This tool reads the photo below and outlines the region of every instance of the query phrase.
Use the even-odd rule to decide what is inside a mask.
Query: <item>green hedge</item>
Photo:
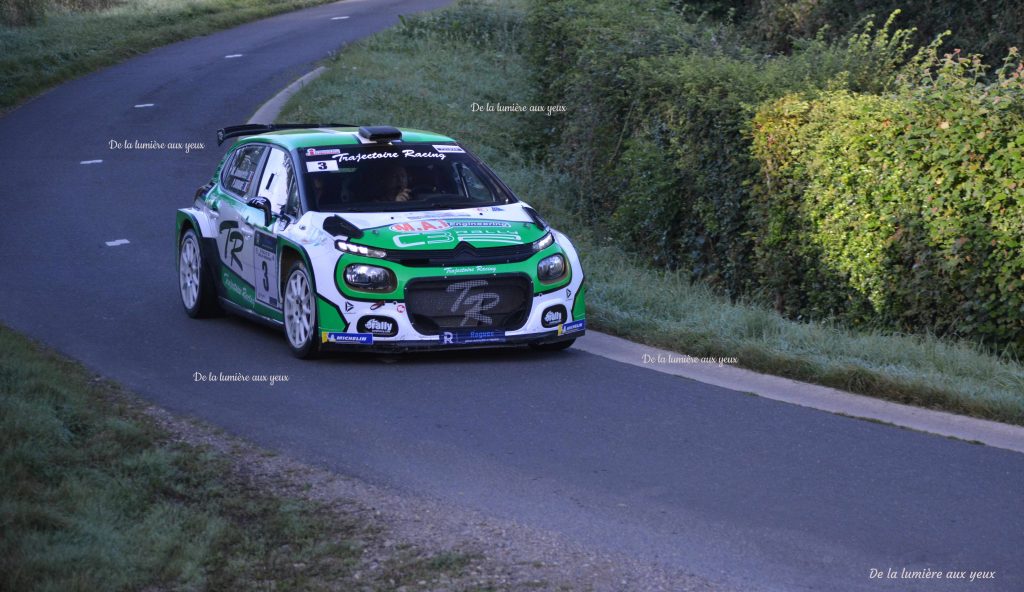
[[[565,103],[569,112],[549,131],[550,160],[572,174],[582,188],[576,205],[616,237],[665,267],[682,268],[737,297],[752,290],[749,274],[752,229],[748,218],[749,190],[758,168],[749,151],[750,121],[758,104],[794,92],[835,86],[857,90],[876,90],[888,86],[909,51],[908,32],[867,27],[866,32],[838,45],[813,40],[791,56],[770,56],[748,46],[731,25],[700,20],[693,21],[671,1],[649,0],[626,4],[612,0],[532,0],[529,10],[530,52],[547,104]]]
[[[753,150],[761,169],[753,209],[764,224],[755,239],[755,265],[761,284],[768,286],[790,314],[833,315],[854,323],[869,323],[907,331],[924,329],[994,344],[1024,344],[1024,80],[1014,52],[992,82],[984,82],[981,59],[953,53],[893,93],[881,96],[837,91],[809,99],[794,94],[763,106],[756,116]]]
[[[544,104],[565,104],[569,111],[540,136],[550,161],[573,176],[581,189],[574,203],[601,231],[665,268],[685,270],[732,296],[769,303],[792,319],[840,319],[854,326],[931,332],[1001,345],[1024,342],[1020,236],[1022,221],[1018,201],[1020,112],[1019,72],[1008,65],[989,78],[979,57],[934,59],[941,37],[913,55],[914,30],[896,29],[897,11],[878,29],[869,22],[857,33],[838,43],[819,38],[800,41],[790,54],[769,54],[745,37],[742,27],[693,15],[686,2],[647,0],[626,4],[611,0],[530,0],[528,53],[536,70]]]

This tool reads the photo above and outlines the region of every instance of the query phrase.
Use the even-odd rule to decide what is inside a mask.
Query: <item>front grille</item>
[[[532,285],[529,278],[522,274],[512,275],[411,280],[406,286],[405,299],[407,310],[414,328],[422,334],[435,335],[443,331],[474,330],[486,329],[511,331],[522,327],[529,313],[532,297]]]
[[[460,242],[455,248],[443,250],[411,250],[407,251],[397,250],[388,250],[386,259],[412,267],[431,267],[510,263],[523,261],[530,258],[534,253],[532,244],[515,245],[502,247],[475,247],[465,242]]]

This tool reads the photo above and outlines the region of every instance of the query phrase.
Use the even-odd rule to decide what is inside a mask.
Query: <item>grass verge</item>
[[[41,349],[5,328],[0,327],[0,487],[0,590],[120,590],[189,589],[232,590],[391,590],[403,584],[420,590],[433,581],[458,582],[475,557],[449,551],[434,553],[405,545],[390,547],[380,526],[323,504],[268,490],[240,472],[226,455],[171,438],[134,399],[73,363]],[[465,591],[477,586],[454,586]]]
[[[825,324],[790,322],[767,308],[731,302],[681,275],[649,267],[570,211],[577,188],[569,179],[534,158],[533,139],[558,114],[473,111],[473,105],[508,104],[532,105],[537,94],[528,65],[522,55],[522,7],[481,1],[464,1],[442,12],[406,19],[401,26],[350,46],[327,63],[328,72],[294,96],[278,119],[282,121],[352,121],[429,129],[454,136],[487,161],[517,193],[575,240],[588,277],[588,326],[645,343],[694,355],[737,358],[742,367],[905,403],[1024,425],[1024,368],[1014,360],[999,359],[970,344],[947,342],[936,338],[852,331]],[[565,105],[570,110],[587,106]]]
[[[52,9],[41,23],[18,27],[0,26],[0,114],[30,97],[63,82],[166,44],[201,35],[279,13],[325,3],[332,0],[123,0],[119,2],[99,3],[96,10]]]

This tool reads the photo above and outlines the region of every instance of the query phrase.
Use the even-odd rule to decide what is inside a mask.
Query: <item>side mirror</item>
[[[257,196],[249,199],[246,204],[250,207],[261,210],[264,214],[264,221],[263,226],[266,227],[270,225],[272,220],[271,205],[269,200],[264,197]]]

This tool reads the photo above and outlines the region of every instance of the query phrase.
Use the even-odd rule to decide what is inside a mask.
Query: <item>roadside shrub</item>
[[[755,238],[756,267],[763,285],[770,286],[789,314],[834,315],[853,323],[872,323],[903,331],[925,330],[1002,345],[1024,345],[1024,131],[1024,68],[1014,50],[989,83],[980,57],[951,53],[913,73],[895,92],[879,96],[838,90],[809,99],[794,94],[763,106],[755,117],[753,152],[760,165],[755,211],[764,231]],[[824,278],[829,281],[810,286],[805,278]]]
[[[534,0],[529,7],[530,53],[546,103],[567,103],[568,113],[548,132],[549,159],[580,182],[577,209],[661,266],[686,269],[735,297],[750,291],[749,188],[758,168],[749,151],[749,123],[758,104],[793,91],[807,91],[831,85],[859,90],[877,90],[889,87],[910,49],[909,31],[892,31],[891,21],[877,31],[869,23],[860,34],[841,44],[829,44],[820,39],[806,41],[793,56],[769,56],[748,46],[730,25],[690,19],[672,3],[648,0],[628,5],[612,1]]]

